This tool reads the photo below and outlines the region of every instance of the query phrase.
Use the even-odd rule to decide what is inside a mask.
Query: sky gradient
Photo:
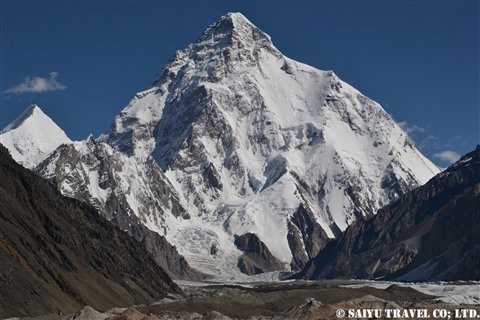
[[[407,131],[421,150],[438,165],[445,166],[459,154],[469,152],[480,140],[479,126],[480,120],[479,1],[281,1],[273,2],[207,1],[156,2],[104,1],[2,1],[1,13],[0,128],[4,127],[29,105],[35,102],[63,128],[69,137],[76,140],[85,139],[90,132],[97,136],[108,129],[114,117],[138,91],[146,89],[165,63],[175,52],[193,42],[210,24],[227,12],[238,11],[271,36],[276,47],[288,57],[324,70],[333,70],[339,77],[382,105]]]

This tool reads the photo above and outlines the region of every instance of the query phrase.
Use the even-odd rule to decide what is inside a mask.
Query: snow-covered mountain
[[[62,144],[71,142],[62,129],[36,105],[32,105],[4,129],[0,133],[0,143],[4,145],[9,151],[15,160],[27,168],[34,168],[58,147]]]
[[[108,218],[127,228],[132,217],[167,238],[192,265],[201,271],[219,276],[238,277],[237,262],[242,253],[235,245],[235,235],[256,234],[254,247],[262,248],[262,257],[274,257],[288,268],[299,269],[323,247],[327,239],[333,237],[355,220],[367,217],[405,192],[424,183],[438,172],[437,168],[416,149],[406,134],[378,104],[338,78],[332,71],[322,71],[285,57],[273,44],[269,36],[238,13],[229,13],[210,26],[197,41],[175,55],[167,64],[148,90],[139,92],[116,117],[109,131],[98,138],[61,146],[36,168],[38,172],[56,183],[63,194],[92,203]],[[262,271],[260,267],[248,266],[249,270]]]

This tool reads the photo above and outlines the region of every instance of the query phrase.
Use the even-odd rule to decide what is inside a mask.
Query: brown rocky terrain
[[[180,320],[184,319],[193,320],[223,320],[238,319],[261,320],[300,320],[339,319],[336,314],[337,310],[341,309],[345,311],[352,310],[379,309],[379,310],[394,309],[400,312],[415,309],[425,309],[432,315],[434,309],[443,309],[452,311],[456,309],[473,309],[480,313],[480,307],[476,305],[455,305],[437,301],[436,297],[424,294],[411,288],[394,284],[382,289],[366,286],[352,287],[348,284],[361,282],[349,281],[332,281],[310,282],[296,281],[292,282],[239,285],[181,285],[187,296],[169,297],[150,305],[141,305],[123,309],[113,309],[103,313],[98,312],[87,306],[76,314],[65,316],[51,315],[34,319],[37,320],[103,320],[107,319],[118,320]],[[385,319],[384,313],[379,319]]]
[[[235,244],[237,248],[243,252],[238,261],[238,266],[242,273],[250,275],[274,271],[283,270],[284,266],[281,261],[280,261],[273,256],[266,245],[253,233],[246,233],[240,236],[236,235],[235,238]]]
[[[12,159],[4,146],[0,147],[0,318],[16,316],[78,311],[86,304],[103,311],[116,306],[128,306],[140,303],[150,303],[158,300],[172,292],[179,293],[180,289],[137,241],[125,232],[111,225],[90,206],[78,201],[62,196],[54,187],[38,176],[19,165]]]

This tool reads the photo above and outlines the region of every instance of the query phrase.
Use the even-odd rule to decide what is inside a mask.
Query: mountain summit
[[[62,129],[36,105],[31,105],[25,111],[3,130],[0,133],[0,143],[4,145],[9,151],[15,160],[27,168],[33,168],[43,160],[60,145],[66,143],[71,143],[71,141]]]
[[[427,181],[438,172],[437,168],[417,150],[406,134],[379,105],[340,79],[331,71],[323,71],[285,57],[272,43],[270,37],[237,12],[222,17],[205,31],[196,42],[174,55],[148,89],[138,93],[116,117],[110,129],[99,138],[60,147],[36,168],[39,173],[53,181],[64,194],[91,203],[109,219],[128,229],[133,218],[167,238],[192,265],[203,272],[226,277],[239,277],[240,264],[245,273],[264,272],[263,266],[299,269],[334,237],[354,221],[371,216],[380,208]],[[235,245],[235,239],[248,239],[248,253]]]

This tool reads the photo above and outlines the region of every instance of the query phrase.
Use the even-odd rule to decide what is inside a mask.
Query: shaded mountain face
[[[15,316],[77,311],[84,305],[89,305],[101,310],[119,306],[153,302],[164,297],[169,293],[181,292],[180,290],[135,239],[119,229],[112,226],[91,207],[77,200],[66,198],[45,180],[17,164],[4,147],[0,145],[0,231],[0,318]]]
[[[458,162],[436,176],[423,186],[408,193],[393,203],[381,209],[378,214],[367,221],[353,223],[343,235],[332,241],[312,260],[305,267],[298,277],[307,279],[344,278],[390,279],[408,281],[467,280],[480,280],[480,145],[475,150],[461,158]]]
[[[52,119],[47,116],[37,105],[33,105],[28,108],[16,119],[4,129],[0,133],[0,143],[5,146],[16,161],[27,168],[34,168],[59,146],[63,144],[72,142],[66,135],[64,131],[55,124]]]
[[[176,247],[192,266],[203,272],[227,277],[240,276],[236,263],[243,252],[234,245],[234,236],[253,232],[277,260],[298,270],[324,246],[326,240],[338,234],[354,221],[368,217],[403,193],[424,183],[439,170],[415,148],[405,133],[379,105],[340,79],[332,71],[322,71],[287,58],[274,46],[269,36],[237,12],[222,17],[205,31],[196,42],[176,54],[167,64],[148,90],[138,93],[116,117],[109,131],[99,138],[61,146],[36,168],[38,173],[56,183],[63,194],[91,203],[107,218],[128,227],[130,217],[163,236]],[[210,254],[212,246],[218,250],[215,255]]]
[[[266,272],[279,271],[284,269],[284,267],[280,261],[274,257],[264,243],[253,233],[247,233],[239,236],[235,234],[235,240],[234,242],[237,248],[243,252],[238,261],[238,268],[244,273],[250,275],[262,273]]]

